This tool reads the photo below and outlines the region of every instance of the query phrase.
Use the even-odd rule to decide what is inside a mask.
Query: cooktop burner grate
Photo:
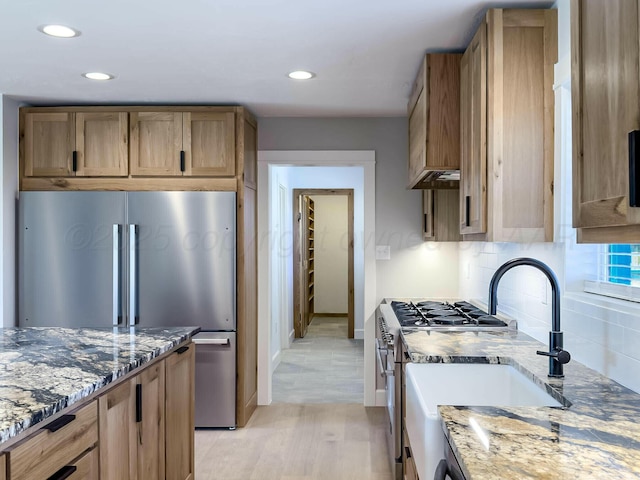
[[[453,303],[432,301],[408,302],[392,301],[391,306],[401,326],[408,327],[430,327],[434,328],[443,327],[476,327],[480,328],[487,327],[509,327],[505,322],[491,315],[468,302],[462,301]]]

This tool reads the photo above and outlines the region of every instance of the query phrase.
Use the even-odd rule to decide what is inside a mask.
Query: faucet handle
[[[535,352],[540,355],[552,357],[556,359],[558,363],[562,364],[566,364],[571,360],[571,356],[569,352],[565,350],[561,349],[557,349],[551,352],[539,351]]]

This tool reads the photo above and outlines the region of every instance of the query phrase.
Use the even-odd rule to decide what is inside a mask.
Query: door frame
[[[306,222],[298,221],[299,207],[301,198],[305,196],[327,196],[334,195],[347,197],[348,249],[348,338],[354,339],[354,189],[313,189],[293,189],[293,215],[292,219],[293,225],[293,283],[294,287],[293,304],[293,313],[295,338],[301,338],[303,333],[301,327],[303,309],[301,307],[303,303],[308,304],[308,290],[301,287],[302,259],[300,253],[301,246],[307,243],[307,230],[300,227]]]

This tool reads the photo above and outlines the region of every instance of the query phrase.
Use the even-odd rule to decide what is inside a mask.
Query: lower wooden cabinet
[[[64,478],[67,480],[99,480],[99,447],[95,447],[73,462],[59,471],[59,476],[53,478]],[[69,474],[69,476],[64,475]]]
[[[136,418],[136,378],[134,377],[107,392],[98,398],[99,410],[100,452],[100,480],[118,480],[127,478],[133,480],[137,480],[137,467],[136,432],[135,428]]]
[[[98,412],[97,403],[95,401],[79,409],[66,414],[51,422],[34,434],[10,449],[8,453],[8,463],[11,480],[22,480],[45,479],[49,478],[60,472],[72,470],[74,461],[96,445],[98,438]],[[79,476],[77,478],[93,478]]]
[[[419,479],[417,471],[411,449],[410,443],[405,429],[403,429],[403,456],[402,454],[403,464],[404,480],[417,480]]]
[[[166,366],[165,404],[166,412],[166,479],[171,480],[194,480],[194,396],[195,348],[191,345],[180,348],[165,360]]]

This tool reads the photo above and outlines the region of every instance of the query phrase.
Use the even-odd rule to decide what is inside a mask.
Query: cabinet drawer
[[[12,480],[24,480],[49,478],[63,467],[71,462],[96,443],[98,438],[97,419],[97,404],[95,401],[74,412],[67,414],[75,416],[70,422],[55,430],[55,421],[34,434],[28,439],[14,448],[9,453],[9,466]],[[79,475],[77,478],[86,478]]]
[[[60,469],[47,480],[98,480],[99,476],[99,463],[98,447],[95,447],[70,464],[66,465]]]

